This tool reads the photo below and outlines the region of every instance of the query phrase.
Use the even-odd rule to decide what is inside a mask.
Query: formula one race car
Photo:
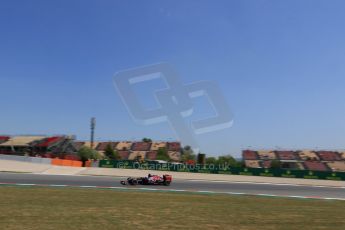
[[[121,184],[124,185],[161,185],[168,186],[171,184],[172,180],[172,176],[170,175],[164,175],[161,177],[162,176],[153,175],[149,174],[147,177],[143,177],[135,178],[130,177],[125,181],[121,181]]]

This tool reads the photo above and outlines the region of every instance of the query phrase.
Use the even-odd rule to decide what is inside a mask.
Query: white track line
[[[200,182],[217,183],[226,183],[230,184],[234,183],[239,184],[254,184],[282,186],[287,186],[306,187],[310,187],[329,188],[334,188],[345,189],[345,186],[336,186],[318,185],[298,184],[282,183],[262,182],[241,181],[235,181],[219,180],[215,180],[195,179],[179,179],[178,177],[177,181],[181,180],[182,181]],[[32,173],[26,173],[29,174],[41,175],[46,176],[44,175],[51,176],[61,176],[82,177],[96,177],[94,178],[101,177],[105,177],[112,178],[117,177],[115,178],[124,177],[130,177],[128,176],[116,176],[104,175],[99,176],[95,175],[78,175],[64,174],[66,175],[60,174],[52,174]],[[8,173],[12,173],[10,172],[5,172]]]
[[[318,185],[297,184],[280,183],[264,182],[259,182],[233,181],[218,181],[200,180],[187,180],[187,179],[183,181],[200,182],[215,183],[219,183],[238,184],[247,184],[264,185],[268,185],[281,186],[285,186],[304,187],[311,187],[328,188],[334,188],[345,189],[345,187],[334,186]],[[175,179],[178,180],[182,180],[180,179]]]
[[[0,183],[0,185],[9,186],[22,186],[29,187],[27,186],[40,187],[61,187],[78,188],[82,188],[87,189],[85,188],[98,189],[106,189],[134,191],[144,191],[177,192],[197,193],[204,194],[210,194],[233,195],[243,195],[254,196],[271,197],[290,198],[307,199],[326,200],[330,200],[345,201],[345,198],[323,197],[314,197],[302,196],[286,195],[264,194],[253,194],[249,193],[231,192],[225,192],[205,191],[201,190],[197,191],[189,190],[164,189],[148,188],[118,187],[96,186],[81,186],[65,185],[47,184],[49,185],[39,184],[32,184],[10,183]]]

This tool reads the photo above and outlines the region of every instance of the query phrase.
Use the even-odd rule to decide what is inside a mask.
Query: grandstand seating
[[[121,143],[120,141],[116,147],[117,150],[124,151],[130,150],[132,145],[132,142],[126,141],[122,141]]]
[[[281,164],[281,168],[284,169],[295,169],[300,170],[304,169],[304,167],[301,163],[297,162],[286,161],[282,161]]]
[[[0,146],[0,154],[8,154],[9,155],[14,153],[13,149],[11,147],[7,147],[6,145],[6,147],[2,146]]]
[[[165,142],[153,142],[151,146],[151,151],[156,151],[160,149],[161,148],[165,148],[167,147],[167,143]]]
[[[262,167],[265,168],[271,168],[271,165],[272,161],[270,160],[266,160],[262,161]]]
[[[303,170],[305,170],[305,167],[303,163],[302,162],[298,162],[296,163],[298,168],[298,169]]]
[[[345,151],[341,152],[340,153],[340,154],[343,160],[345,160]]]
[[[256,151],[248,150],[244,150],[243,153],[243,159],[246,160],[257,160],[258,158],[257,152]]]
[[[74,139],[71,137],[65,136],[60,138],[60,140],[54,144],[51,145],[46,149],[60,156],[64,156],[64,155],[73,153],[75,156],[79,149],[76,148],[74,144]]]
[[[283,160],[297,160],[297,154],[293,151],[275,151],[276,155],[277,155],[278,159]]]
[[[277,158],[274,151],[269,151],[263,150],[265,151],[257,151],[258,155],[261,160],[272,160],[277,159]]]
[[[146,158],[149,160],[156,160],[157,155],[157,151],[150,151],[146,153]]]
[[[336,161],[332,162],[328,162],[327,164],[329,168],[333,171],[341,171],[345,172],[345,161]]]
[[[52,145],[56,143],[62,139],[62,137],[55,136],[53,137],[49,137],[42,140],[37,143],[34,147],[45,148],[47,148]]]
[[[149,142],[134,142],[132,146],[132,150],[135,151],[149,151],[151,148],[151,143]]]
[[[174,151],[179,152],[181,149],[181,143],[177,142],[168,142],[167,145],[168,151]]]
[[[0,154],[12,154],[19,155],[40,156],[46,158],[58,158],[68,160],[78,160],[79,158],[76,153],[83,147],[91,147],[91,142],[87,141],[74,141],[73,137],[63,136],[54,136],[50,137],[40,136],[17,136],[13,137],[5,136],[0,136]],[[106,148],[109,144],[118,151],[119,158],[122,160],[134,160],[138,159],[145,160],[143,159],[155,160],[157,157],[157,151],[162,148],[167,148],[169,157],[174,161],[180,161],[181,155],[180,151],[182,145],[178,142],[140,142],[122,141],[120,142],[94,142],[93,148],[99,153],[103,155]]]
[[[0,144],[5,142],[9,140],[11,138],[8,136],[0,136]]]
[[[0,144],[0,146],[4,146],[21,147],[28,147],[32,142],[36,141],[40,141],[46,138],[43,136],[16,136],[11,138],[4,143]]]
[[[342,160],[340,156],[337,152],[327,151],[320,151],[316,152],[316,153],[322,161],[338,161]]]
[[[101,142],[97,145],[96,150],[99,151],[105,151],[108,145],[110,145],[112,149],[116,149],[116,147],[118,143],[119,142]]]
[[[86,142],[82,142],[84,143],[83,147],[86,147],[91,148],[91,142],[89,141],[84,141]],[[98,147],[99,143],[100,142],[94,142],[93,145],[93,149],[96,149]]]
[[[306,169],[316,171],[329,171],[329,168],[326,166],[327,165],[323,163],[318,161],[305,161],[304,164]]]
[[[120,150],[119,152],[118,150],[118,153],[120,160],[128,160],[130,153],[130,151],[124,151]]]
[[[85,144],[85,142],[75,142],[73,143],[76,150],[79,151]]]
[[[180,152],[172,151],[168,151],[168,155],[171,160],[176,161],[180,161],[181,159],[181,154]]]
[[[0,146],[0,153],[3,154],[11,154],[22,155],[29,154],[30,152],[31,143],[39,141],[45,138],[46,137],[40,136],[14,136],[16,137],[12,137],[5,142],[1,143]]]
[[[242,153],[245,163],[246,167],[255,168],[270,168],[272,160],[276,159],[281,162],[281,168],[286,169],[312,170],[315,171],[345,171],[345,151],[314,151],[310,150],[294,151],[285,151],[278,150],[272,151],[262,151],[244,150]]]
[[[129,160],[144,160],[146,157],[146,151],[132,151],[129,156],[128,159]]]
[[[319,158],[315,152],[310,150],[305,150],[301,151],[298,151],[298,155],[300,159],[304,161],[311,160],[319,160]]]
[[[256,160],[245,160],[245,166],[249,168],[261,168],[261,166],[260,161]]]

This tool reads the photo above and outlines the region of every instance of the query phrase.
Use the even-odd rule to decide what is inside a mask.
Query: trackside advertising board
[[[112,168],[135,169],[167,171],[187,172],[204,173],[220,174],[239,175],[257,176],[276,177],[294,178],[315,179],[338,180],[345,180],[345,172],[326,172],[320,171],[298,170],[273,169],[251,168],[236,168],[223,165],[202,165],[198,164],[192,165],[181,164],[171,163],[159,163],[148,161],[144,162],[128,161],[101,160],[99,166],[103,168]]]

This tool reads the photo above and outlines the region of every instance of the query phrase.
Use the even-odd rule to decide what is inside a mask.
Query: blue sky
[[[202,80],[213,80],[219,84],[235,117],[233,128],[197,136],[202,151],[212,155],[227,154],[239,155],[242,148],[314,148],[337,149],[345,147],[345,26],[344,1],[319,1],[315,0],[275,1],[254,0],[250,1],[106,1],[63,1],[33,1],[1,0],[0,5],[0,92],[1,99],[0,134],[75,134],[81,139],[89,139],[89,119],[94,115],[97,119],[97,140],[109,140],[140,139],[144,137],[161,140],[172,140],[177,138],[167,123],[148,126],[142,126],[133,122],[120,98],[113,87],[112,78],[115,72],[134,67],[160,62],[168,62],[178,71],[184,84]],[[207,104],[200,102],[195,118],[208,114]],[[142,87],[139,94],[151,90],[152,86]]]

